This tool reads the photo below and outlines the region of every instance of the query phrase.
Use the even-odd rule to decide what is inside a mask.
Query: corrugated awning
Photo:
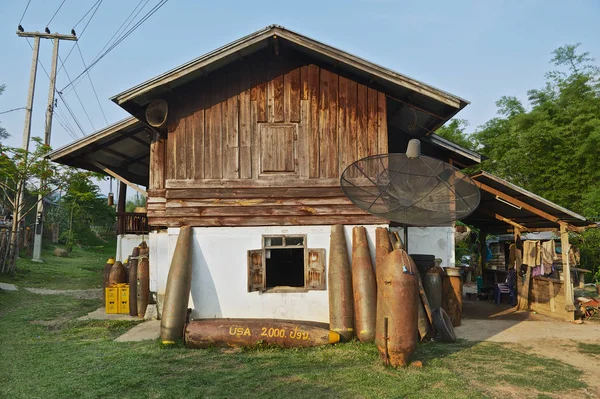
[[[135,118],[128,118],[107,127],[82,139],[53,151],[49,156],[50,160],[62,164],[100,173],[107,174],[97,165],[102,165],[133,183],[147,187],[149,180],[149,163],[151,135],[146,129],[145,125]]]
[[[485,171],[480,171],[470,175],[481,190],[481,200],[477,209],[470,215],[462,221],[467,224],[477,227],[489,233],[500,233],[518,227],[527,231],[539,231],[549,229],[558,229],[560,221],[566,223],[573,230],[588,227],[597,227],[593,222],[578,214]]]

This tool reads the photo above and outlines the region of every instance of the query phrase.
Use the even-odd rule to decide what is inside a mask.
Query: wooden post
[[[117,208],[117,233],[118,235],[126,233],[124,228],[126,217],[122,214],[125,212],[126,204],[127,185],[123,182],[120,182],[119,189],[119,194]]]
[[[485,268],[486,250],[486,245],[485,245],[487,234],[484,230],[480,230],[479,235],[479,254],[480,256],[477,275],[483,276],[483,269]]]
[[[569,261],[569,252],[570,248],[569,239],[567,228],[568,227],[567,223],[563,222],[559,222],[560,228],[561,245],[562,259],[564,280],[565,304],[565,310],[570,312],[575,310],[573,298],[573,288],[571,280],[571,271]]]

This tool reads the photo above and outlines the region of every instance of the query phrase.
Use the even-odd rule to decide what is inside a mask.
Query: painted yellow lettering
[[[234,327],[230,327],[229,330],[229,334],[231,335],[235,335],[235,329]]]
[[[251,336],[251,334],[249,328],[245,327],[247,328],[245,329],[243,334],[244,336],[248,335],[246,336]]]
[[[261,337],[262,336],[267,336],[267,329],[266,327],[262,327]]]
[[[307,333],[302,333],[302,339],[305,340],[309,340],[309,334]]]

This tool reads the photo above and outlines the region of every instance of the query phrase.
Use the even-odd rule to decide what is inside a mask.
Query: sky
[[[397,0],[301,1],[234,1],[170,0],[89,70],[89,74],[98,97],[98,102],[87,76],[80,80],[73,91],[64,87],[85,69],[77,47],[68,57],[74,42],[61,42],[59,53],[65,64],[57,76],[57,85],[86,135],[128,116],[126,112],[108,99],[114,95],[203,54],[271,24],[279,25],[401,73],[468,100],[470,104],[456,116],[469,122],[469,132],[496,116],[495,102],[503,95],[515,96],[527,104],[527,90],[543,86],[545,73],[552,69],[551,52],[558,47],[567,44],[581,43],[581,49],[600,59],[600,0],[511,0],[401,1]],[[25,106],[29,81],[32,53],[26,39],[17,36],[15,32],[28,0],[0,0],[0,83],[7,87],[0,99],[0,112]],[[138,0],[103,0],[85,31],[81,33],[91,14],[74,28],[80,36],[79,47],[87,65],[92,61],[138,4]],[[97,0],[66,0],[49,25],[51,32],[68,33]],[[63,0],[32,0],[20,24],[28,31],[43,31]],[[60,100],[53,125],[51,147],[58,148],[84,136]],[[38,70],[33,113],[32,136],[43,136],[49,80],[40,66]],[[0,124],[12,135],[3,144],[21,147],[25,112],[21,110],[0,115]],[[41,40],[40,63],[49,71],[51,63],[52,41]],[[141,0],[145,6],[137,18],[141,17],[161,0]]]

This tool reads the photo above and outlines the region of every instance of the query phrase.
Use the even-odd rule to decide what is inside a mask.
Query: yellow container
[[[118,292],[118,314],[129,314],[129,284],[117,284]]]
[[[107,314],[114,314],[118,313],[118,288],[114,286],[110,286],[105,289],[105,309]]]

